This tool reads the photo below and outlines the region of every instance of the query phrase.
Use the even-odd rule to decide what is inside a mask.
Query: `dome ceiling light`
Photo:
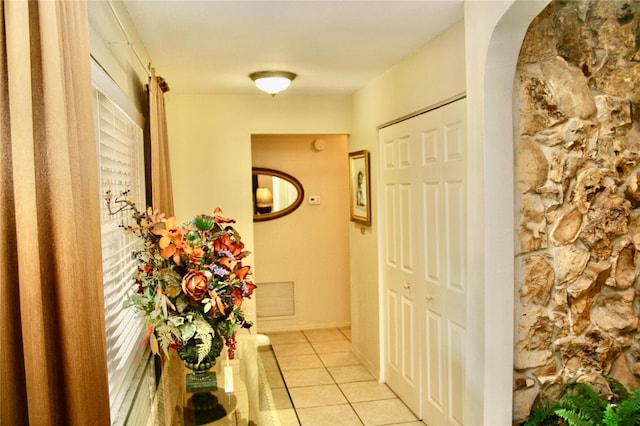
[[[296,76],[296,74],[288,71],[260,71],[249,74],[249,76],[258,88],[274,96],[280,92],[288,88],[292,81]]]

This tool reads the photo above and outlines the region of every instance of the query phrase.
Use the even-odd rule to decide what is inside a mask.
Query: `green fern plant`
[[[583,425],[597,425],[601,421],[603,412],[608,404],[595,389],[588,385],[583,383],[577,383],[570,386],[570,391],[565,396],[562,403],[569,413],[575,413],[577,416],[568,415],[566,419],[570,425],[580,426]]]
[[[562,408],[556,410],[556,414],[562,419],[566,421],[568,425],[573,426],[594,426],[598,424],[583,414],[579,411],[575,411],[570,409]]]
[[[548,405],[539,407],[534,410],[524,426],[543,426],[565,424],[571,426],[640,426],[640,389],[630,394],[626,388],[618,381],[610,377],[605,376],[609,383],[614,396],[608,401],[592,387],[583,383],[575,383],[570,385],[562,398]]]
[[[609,404],[606,408],[604,413],[604,417],[603,418],[605,426],[616,426],[619,424],[617,415],[616,414],[611,404]]]
[[[623,426],[628,426],[640,425],[640,389],[633,392],[629,397],[629,398],[621,402],[615,410],[614,414],[617,421],[616,425]]]
[[[542,406],[533,411],[524,426],[531,426],[552,425],[557,424],[557,417],[556,410],[560,409],[561,407],[560,403],[556,401],[550,405]]]

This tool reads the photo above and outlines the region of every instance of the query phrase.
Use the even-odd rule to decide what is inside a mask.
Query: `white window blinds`
[[[132,276],[137,268],[132,256],[138,242],[136,236],[127,234],[118,226],[129,220],[131,212],[123,212],[110,216],[103,198],[101,204],[101,229],[107,350],[108,374],[112,425],[125,425],[130,418],[148,418],[155,386],[153,363],[148,348],[139,348],[145,332],[144,324],[131,308],[123,309],[123,301],[132,284]],[[138,123],[99,88],[94,77],[94,114],[96,121],[96,136],[98,147],[99,176],[101,197],[110,189],[115,196],[128,189],[139,208],[145,208],[144,159],[143,131]]]

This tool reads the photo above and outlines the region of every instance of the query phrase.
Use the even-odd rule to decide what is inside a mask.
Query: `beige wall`
[[[166,99],[175,210],[178,220],[184,220],[201,212],[213,211],[217,206],[221,207],[225,214],[237,220],[236,227],[241,234],[248,250],[255,253],[252,194],[251,185],[251,134],[350,134],[350,98],[345,96],[289,96],[285,93],[273,98],[267,94],[245,95],[180,95],[169,92]],[[255,320],[255,306],[248,302],[247,311],[251,319]],[[247,263],[254,266],[255,255],[249,255]],[[263,280],[256,269],[256,281]],[[312,248],[300,247],[311,254]]]
[[[350,325],[349,246],[349,204],[347,146],[348,139],[346,135],[253,135],[252,140],[253,166],[275,169],[292,175],[302,183],[305,197],[299,208],[289,215],[277,219],[254,223],[255,268],[259,283],[285,282],[294,281],[295,315],[288,317],[259,318],[259,331],[312,328]],[[326,147],[321,151],[314,149],[312,143],[318,137],[326,142]],[[309,205],[308,200],[311,195],[320,197],[320,205]],[[265,298],[264,294],[258,293],[258,297]]]
[[[371,151],[372,227],[365,227],[355,224],[350,225],[351,250],[352,322],[352,349],[375,375],[380,371],[380,325],[381,309],[378,282],[378,254],[379,236],[378,196],[376,192],[378,163],[377,127],[383,124],[441,102],[465,91],[464,24],[460,22],[429,42],[410,57],[396,65],[355,93],[353,97],[353,122],[348,151],[366,149]]]

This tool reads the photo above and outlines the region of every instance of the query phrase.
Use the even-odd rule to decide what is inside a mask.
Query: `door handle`
[[[411,288],[411,284],[407,282],[408,283],[404,283],[403,287],[406,289],[410,289]]]
[[[424,298],[428,301],[431,301],[433,298],[433,296],[429,295],[428,295]]]

